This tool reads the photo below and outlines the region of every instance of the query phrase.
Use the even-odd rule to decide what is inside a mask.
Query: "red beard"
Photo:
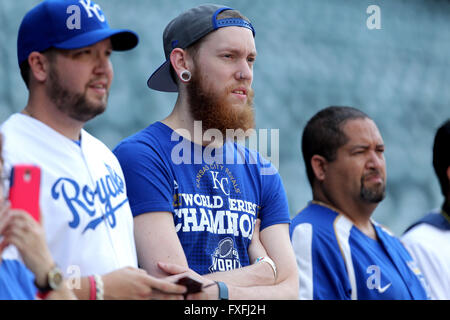
[[[209,129],[218,129],[222,134],[225,140],[227,128],[235,130],[242,129],[244,132],[255,127],[254,118],[253,103],[254,91],[250,87],[247,91],[247,100],[244,105],[235,106],[229,102],[230,96],[233,89],[229,87],[224,89],[223,93],[217,93],[210,89],[204,86],[205,80],[199,67],[197,66],[192,74],[192,77],[187,86],[188,100],[191,115],[195,121],[202,121],[202,126],[203,132]]]

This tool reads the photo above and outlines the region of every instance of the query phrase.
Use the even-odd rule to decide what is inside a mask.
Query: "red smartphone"
[[[31,215],[37,222],[40,222],[39,196],[40,192],[41,172],[40,166],[32,165],[20,164],[21,165],[14,165],[11,171],[9,195],[9,199],[12,209],[20,209],[25,211]]]

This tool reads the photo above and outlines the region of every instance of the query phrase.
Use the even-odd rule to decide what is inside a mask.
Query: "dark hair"
[[[20,71],[23,81],[24,81],[27,88],[28,89],[29,89],[30,73],[30,66],[28,62],[28,60],[26,60],[20,64]]]
[[[450,165],[450,118],[437,130],[436,135],[434,140],[433,153],[433,166],[440,183],[441,189],[444,196],[447,197],[449,193],[449,179],[447,175],[447,170]]]
[[[218,20],[230,18],[238,18],[248,21],[246,22],[250,22],[250,20],[239,12],[240,11],[234,10],[227,10],[223,11],[217,15],[216,20]],[[209,35],[207,35],[195,42],[185,49],[188,54],[195,59],[200,48],[205,39]],[[179,84],[179,81],[176,73],[171,64],[170,69],[170,73],[175,83]]]
[[[27,88],[28,89],[29,89],[30,75],[30,66],[28,62],[28,58],[21,63],[19,67],[20,69],[20,73],[25,84]],[[55,57],[56,49],[52,47],[48,49],[47,49],[41,53],[46,55],[49,60],[53,62]]]
[[[312,187],[315,176],[311,164],[311,160],[314,155],[318,155],[323,156],[326,160],[331,162],[335,160],[337,150],[349,140],[342,130],[344,123],[349,120],[363,118],[370,118],[367,114],[353,107],[337,106],[331,106],[316,113],[308,122],[303,132],[302,139],[302,152],[308,179]]]

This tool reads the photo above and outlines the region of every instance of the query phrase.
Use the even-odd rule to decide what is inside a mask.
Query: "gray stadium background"
[[[408,225],[431,209],[441,205],[442,197],[431,163],[434,131],[450,114],[450,2],[433,0],[391,0],[387,1],[345,0],[275,0],[221,0],[224,4],[240,10],[254,22],[258,55],[254,73],[255,103],[257,128],[280,129],[280,172],[287,190],[292,217],[305,206],[311,195],[300,151],[301,132],[308,119],[320,109],[330,105],[346,105],[358,107],[370,115],[377,123],[385,141],[388,176],[388,196],[377,209],[374,218],[400,235]],[[191,0],[164,1],[160,0],[98,0],[112,27],[128,27],[140,34],[140,46],[131,52],[113,54],[115,76],[107,112],[88,124],[85,128],[112,148],[122,139],[167,115],[175,102],[176,95],[151,91],[146,87],[147,76],[163,62],[162,33],[168,21],[185,9],[206,2]],[[27,91],[20,77],[16,59],[16,40],[18,27],[24,13],[40,1],[34,0],[0,0],[0,122],[4,121],[10,114],[21,110],[26,104]],[[366,25],[368,5],[377,4],[381,9],[381,30],[369,30]]]

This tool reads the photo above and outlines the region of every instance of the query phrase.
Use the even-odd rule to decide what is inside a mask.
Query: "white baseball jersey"
[[[1,131],[4,136],[4,149],[5,169],[9,171],[13,164],[35,164],[41,167],[41,182],[40,203],[43,223],[46,233],[47,242],[54,259],[66,275],[70,276],[78,273],[82,276],[107,273],[126,266],[138,267],[133,230],[133,219],[128,201],[123,173],[117,159],[105,145],[84,130],[81,131],[81,141],[80,145],[57,132],[40,121],[22,114],[15,114],[2,124]]]
[[[441,227],[427,223],[422,223],[418,224],[405,233],[401,239],[404,244],[422,271],[429,285],[432,298],[439,300],[450,300],[450,223],[444,217],[437,212],[432,212],[428,216],[434,220],[439,219],[442,221]]]

